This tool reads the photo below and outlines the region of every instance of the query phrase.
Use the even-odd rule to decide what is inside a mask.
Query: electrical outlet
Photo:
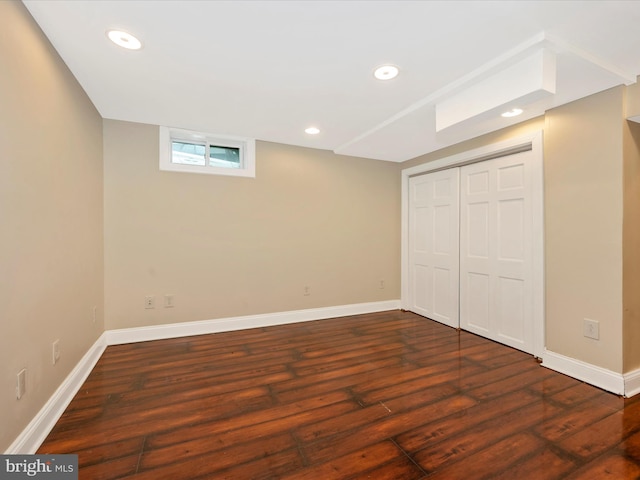
[[[57,363],[60,358],[60,353],[59,340],[60,339],[56,340],[52,343],[52,362],[54,366]]]
[[[380,280],[379,283],[379,288],[381,289],[385,289],[385,280]]]
[[[16,394],[16,396],[18,400],[22,398],[26,391],[26,369],[22,369],[17,375]]]
[[[310,296],[311,294],[311,288],[308,286],[306,286],[304,287],[303,296]]]
[[[584,318],[583,329],[583,336],[594,339],[599,341],[599,322],[591,319]]]
[[[152,295],[148,295],[150,296],[145,296],[145,309],[154,309],[155,307],[155,297]]]
[[[174,306],[174,295],[172,294],[165,294],[164,297],[164,308],[173,308]]]
[[[97,318],[97,306],[93,306],[92,311],[92,322],[95,323]]]

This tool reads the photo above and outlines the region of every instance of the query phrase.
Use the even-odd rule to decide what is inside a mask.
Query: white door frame
[[[401,247],[401,307],[408,310],[409,302],[409,251],[408,247],[409,235],[409,178],[418,175],[438,170],[464,165],[507,155],[525,150],[531,150],[533,154],[533,186],[532,199],[534,236],[533,241],[533,282],[534,356],[542,358],[545,346],[544,281],[544,189],[543,166],[543,131],[538,131],[533,133],[475,149],[402,170],[401,175],[402,186]]]

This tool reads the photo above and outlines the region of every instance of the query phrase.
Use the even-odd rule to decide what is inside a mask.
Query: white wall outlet
[[[18,400],[22,398],[26,391],[26,369],[22,369],[17,375],[16,394],[16,396]]]
[[[145,296],[145,309],[151,309],[155,308],[155,296],[151,295],[147,296]]]
[[[309,286],[305,286],[303,292],[303,296],[310,296],[311,294],[311,288]]]
[[[165,294],[164,297],[164,308],[173,308],[174,306],[174,295],[172,294]]]
[[[591,319],[584,318],[583,328],[583,332],[584,336],[592,339],[599,340],[599,322]]]
[[[59,360],[60,358],[60,353],[59,338],[52,343],[52,362],[54,366]]]

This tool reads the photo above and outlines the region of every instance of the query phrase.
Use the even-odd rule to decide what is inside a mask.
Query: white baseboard
[[[4,454],[30,454],[35,453],[81,387],[108,345],[112,345],[160,339],[173,338],[277,325],[393,310],[400,309],[400,300],[385,301],[258,315],[144,327],[105,331],[88,351],[39,412],[10,446]]]
[[[624,375],[625,393],[625,397],[631,397],[635,395],[640,393],[640,369],[637,369]]]
[[[278,325],[354,315],[400,309],[400,300],[387,301],[366,303],[283,312],[236,317],[190,322],[111,330],[105,332],[107,337],[107,344],[111,345],[206,334]]]
[[[105,333],[103,333],[90,348],[46,403],[27,426],[9,447],[5,454],[31,454],[35,453],[74,397],[92,370],[107,346]]]
[[[625,379],[623,375],[582,361],[547,350],[544,350],[542,366],[549,368],[618,395],[625,395]]]

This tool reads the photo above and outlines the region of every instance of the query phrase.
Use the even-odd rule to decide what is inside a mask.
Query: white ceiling
[[[640,1],[189,1],[151,0],[131,1],[69,0],[24,0],[25,4],[104,118],[148,123],[331,150],[341,154],[400,162],[541,114],[545,110],[620,84],[632,84],[640,72]],[[500,72],[543,48],[555,57],[555,92],[496,104],[494,109],[438,133],[435,129],[435,106],[486,79],[482,98],[492,98],[505,89]],[[105,32],[115,27],[135,34],[145,45],[141,51],[127,51],[109,42]],[[400,76],[386,83],[372,76],[374,67],[388,62],[400,67]],[[524,114],[511,120],[497,115],[504,107],[522,106]],[[303,132],[310,124],[321,128],[321,134],[312,137]]]

